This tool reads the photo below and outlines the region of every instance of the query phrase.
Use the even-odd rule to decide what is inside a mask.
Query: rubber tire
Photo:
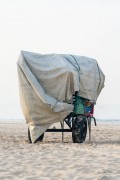
[[[83,116],[78,116],[73,120],[72,127],[72,137],[73,143],[83,143],[83,141],[85,141],[87,133],[87,121],[85,117]]]
[[[32,143],[31,136],[30,135],[30,131],[28,127],[28,142],[31,143]],[[37,141],[42,141],[44,137],[44,133],[34,142],[35,143],[39,142]]]

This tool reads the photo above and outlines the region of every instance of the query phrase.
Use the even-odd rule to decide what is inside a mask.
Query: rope
[[[77,70],[79,78],[79,83],[80,81],[80,76],[79,71],[80,73],[80,67],[76,59],[73,55],[70,55],[73,59],[75,63],[75,64],[69,59],[66,57],[64,58],[71,64],[72,64],[73,67]]]
[[[79,72],[80,71],[80,67],[75,57],[71,55],[69,55],[73,58],[74,62],[78,65],[76,66],[71,60],[70,62],[70,58],[69,60],[67,57],[65,57],[68,62],[73,65],[74,68]]]

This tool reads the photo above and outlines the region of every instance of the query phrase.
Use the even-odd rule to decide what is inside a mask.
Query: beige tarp
[[[50,54],[44,55],[23,51],[22,51],[20,55],[17,63],[18,67],[19,85],[20,99],[22,110],[27,123],[28,123],[30,130],[31,137],[33,142],[54,123],[62,121],[73,109],[73,107],[70,103],[72,99],[72,96],[75,91],[79,91],[80,96],[91,100],[96,102],[97,98],[101,91],[104,86],[104,80],[105,78],[96,60],[89,58],[88,57],[64,54]]]

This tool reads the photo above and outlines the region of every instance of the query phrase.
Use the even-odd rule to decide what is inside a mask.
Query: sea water
[[[101,123],[108,124],[120,124],[120,105],[115,105],[109,106],[111,105],[104,106],[106,105],[102,106],[96,105],[94,109],[94,117],[95,117],[98,124],[103,124]],[[15,123],[26,123],[25,119],[22,113],[20,106],[17,104],[9,106],[11,105],[2,105],[4,104],[0,105],[0,124],[1,122],[5,123],[3,122],[7,123],[6,122],[12,123],[10,122]]]

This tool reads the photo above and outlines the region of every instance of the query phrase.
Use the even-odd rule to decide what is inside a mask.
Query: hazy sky
[[[13,114],[17,112],[20,114],[19,99],[18,92],[17,69],[16,63],[21,50],[31,51],[43,54],[50,53],[67,53],[88,56],[96,59],[98,62],[106,77],[105,86],[100,95],[97,102],[98,106],[120,105],[120,85],[119,81],[120,73],[120,0],[0,0],[0,109],[1,107],[0,113],[5,111]]]

